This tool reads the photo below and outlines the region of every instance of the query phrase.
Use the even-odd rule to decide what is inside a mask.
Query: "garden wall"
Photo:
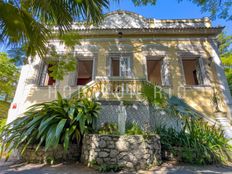
[[[83,142],[81,159],[84,164],[89,165],[93,163],[100,165],[104,164],[109,165],[117,165],[128,168],[137,170],[141,169],[145,169],[151,165],[157,164],[161,158],[161,149],[160,140],[157,135],[153,135],[146,137],[141,136],[143,135],[132,135],[128,136],[126,135],[121,136],[113,135],[106,135],[90,134],[84,136]]]
[[[33,163],[54,163],[66,161],[78,161],[76,160],[80,159],[80,149],[77,144],[73,144],[69,145],[69,148],[67,152],[65,152],[63,147],[62,145],[58,145],[58,147],[54,149],[48,149],[45,153],[45,149],[44,147],[39,149],[37,152],[35,152],[36,146],[28,146],[23,155],[21,156],[23,160]]]

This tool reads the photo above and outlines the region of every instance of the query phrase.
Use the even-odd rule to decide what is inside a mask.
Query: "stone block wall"
[[[54,163],[66,161],[78,161],[76,160],[80,159],[80,149],[77,144],[70,144],[68,149],[66,153],[62,145],[58,145],[58,147],[54,149],[48,149],[46,152],[44,147],[40,148],[37,152],[35,152],[36,146],[28,146],[23,155],[21,156],[23,160],[33,163],[49,163],[54,162]]]
[[[83,142],[81,159],[84,164],[89,165],[92,163],[96,163],[98,165],[106,164],[113,165],[119,165],[127,168],[136,170],[145,169],[151,165],[159,164],[158,163],[161,159],[161,151],[160,138],[156,135],[152,135],[148,137],[144,137],[141,135],[132,135],[128,136],[126,135],[119,136],[115,135],[106,135],[90,134],[84,136]]]

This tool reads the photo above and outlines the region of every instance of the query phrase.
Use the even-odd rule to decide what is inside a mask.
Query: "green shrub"
[[[3,150],[7,150],[10,154],[13,149],[18,148],[22,154],[26,148],[29,144],[33,144],[37,145],[36,151],[41,145],[45,146],[45,149],[54,148],[59,144],[63,144],[64,149],[67,150],[69,146],[69,143],[79,143],[84,133],[93,132],[93,125],[97,118],[100,107],[98,103],[85,99],[73,100],[63,99],[58,92],[58,99],[53,101],[34,105],[30,107],[28,111],[24,114],[25,116],[17,119],[5,127],[0,137],[3,143]]]
[[[0,119],[0,134],[1,134],[6,123],[6,119]],[[0,152],[2,148],[2,146],[1,137],[0,139]]]
[[[98,131],[97,133],[99,134],[106,135],[118,135],[120,134],[118,130],[118,125],[115,123],[104,123]]]
[[[8,111],[10,107],[10,103],[4,101],[0,101],[0,120],[6,118],[7,116]]]
[[[228,142],[229,140],[224,137],[222,131],[214,126],[210,126],[202,120],[190,119],[186,120],[184,125],[183,130],[179,131],[179,132],[172,128],[168,128],[162,127],[156,129],[156,133],[160,136],[162,151],[167,151],[172,153],[176,156],[180,158],[181,161],[194,164],[205,164],[222,163],[226,162],[226,153],[232,149]]]
[[[124,167],[116,164],[110,164],[112,165],[107,164],[103,164],[99,166],[96,166],[96,169],[100,172],[120,172],[123,168]]]
[[[6,119],[0,119],[0,133],[1,133],[6,123]]]
[[[131,122],[133,123],[129,123],[126,128],[126,134],[129,135],[143,135],[145,133],[137,122]]]

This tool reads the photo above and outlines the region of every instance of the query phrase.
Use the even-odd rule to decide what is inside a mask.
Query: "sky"
[[[201,8],[192,3],[186,0],[181,1],[183,2],[178,3],[178,0],[157,0],[157,4],[154,6],[150,5],[138,7],[135,7],[131,0],[120,0],[120,3],[112,2],[110,6],[110,9],[105,9],[104,12],[105,13],[117,10],[125,10],[137,13],[147,18],[166,19],[182,19],[201,18],[210,16],[210,14],[205,13],[201,13]],[[228,34],[232,35],[232,21],[227,21],[220,19],[215,19],[217,20],[213,21],[212,20],[213,26],[226,26],[225,30]],[[5,51],[6,49],[0,42],[0,52]]]
[[[135,7],[131,0],[121,0],[119,4],[114,2],[111,3],[110,8],[109,10],[105,10],[106,13],[109,12],[120,9],[121,10],[125,10],[137,13],[147,18],[166,19],[184,19],[199,18],[208,17],[211,15],[208,13],[203,13],[201,12],[201,8],[194,4],[186,0],[181,1],[183,2],[178,3],[178,0],[157,0],[157,4],[155,6],[149,5],[145,6]],[[227,21],[220,19],[216,19],[218,20],[212,21],[214,26],[223,26],[227,27],[225,29],[227,33],[232,35],[232,21]]]

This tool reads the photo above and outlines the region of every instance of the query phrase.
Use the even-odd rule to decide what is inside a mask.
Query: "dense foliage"
[[[230,35],[228,35],[224,32],[219,35],[218,40],[220,44],[219,46],[219,50],[222,62],[224,66],[225,74],[227,78],[228,83],[231,94],[232,94],[232,51],[230,45],[231,47],[232,40],[232,36]]]
[[[12,60],[8,58],[6,54],[4,53],[0,53],[0,96],[5,96],[4,99],[6,102],[9,98],[10,99],[13,97],[16,86],[17,81],[19,76],[19,71]]]
[[[228,143],[229,140],[224,137],[222,131],[214,126],[210,126],[202,120],[189,119],[185,120],[183,129],[181,131],[177,131],[172,128],[167,128],[164,126],[156,129],[157,134],[159,134],[161,139],[161,146],[163,152],[167,151],[173,153],[175,157],[184,162],[195,164],[210,164],[217,163],[226,162],[227,158],[228,152],[232,150],[232,147]]]
[[[0,134],[1,134],[6,123],[6,119],[0,118]],[[0,141],[0,150],[1,152],[2,144],[1,139]]]
[[[10,106],[10,103],[4,101],[0,101],[0,120],[7,117],[8,110]]]
[[[3,143],[3,150],[8,151],[10,156],[11,151],[16,148],[20,148],[22,154],[29,144],[33,144],[37,145],[37,150],[41,145],[46,147],[44,149],[55,148],[59,144],[63,144],[64,149],[67,150],[69,146],[69,143],[79,143],[84,133],[88,133],[93,131],[93,125],[98,115],[101,106],[97,103],[86,99],[82,99],[75,101],[73,100],[63,99],[58,92],[58,98],[57,100],[45,103],[33,105],[29,109],[25,114],[25,116],[17,119],[5,127],[0,137]]]
[[[98,134],[107,135],[119,135],[120,133],[118,129],[118,127],[117,123],[103,123],[97,132]]]
[[[157,87],[150,85],[144,84],[147,85],[143,89],[143,95],[145,99],[157,109],[163,110],[170,115],[174,117],[178,117],[181,121],[183,125],[178,130],[172,127],[168,127],[164,124],[160,127],[155,130],[156,133],[160,135],[161,139],[162,148],[162,152],[166,151],[171,152],[176,156],[180,157],[181,161],[190,163],[195,164],[209,164],[222,162],[226,162],[226,153],[232,149],[232,148],[228,143],[229,140],[225,138],[222,131],[214,126],[210,126],[202,120],[199,120],[200,117],[198,113],[188,105],[181,99],[175,96],[170,96],[166,95],[163,91],[159,91],[162,95],[157,97],[156,92]]]
[[[131,122],[133,123],[129,123],[126,128],[126,134],[129,135],[141,135],[145,134],[145,132],[140,126],[137,122]]]

